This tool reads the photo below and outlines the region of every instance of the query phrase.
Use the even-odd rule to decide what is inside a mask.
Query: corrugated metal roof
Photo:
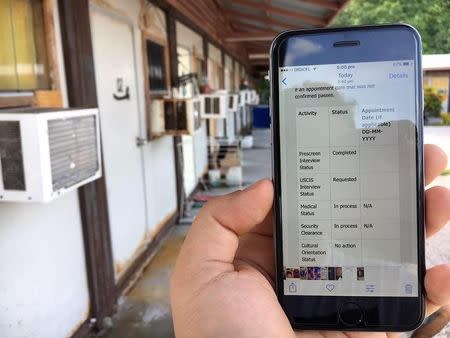
[[[423,55],[422,60],[422,64],[423,70],[427,71],[438,70],[450,70],[450,54],[430,54],[428,55]]]
[[[226,38],[227,41],[239,44],[246,49],[252,64],[258,67],[264,67],[268,65],[268,54],[271,40],[280,32],[289,29],[301,29],[327,26],[342,9],[349,0],[215,0],[221,7],[232,31]]]

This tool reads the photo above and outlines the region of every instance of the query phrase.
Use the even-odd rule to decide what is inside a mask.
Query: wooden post
[[[204,59],[202,64],[203,68],[202,69],[203,76],[206,80],[208,76],[208,55],[209,57],[208,48],[208,41],[206,36],[203,36],[203,40],[202,38],[203,44],[203,53]]]
[[[170,7],[167,13],[167,32],[169,51],[170,80],[172,89],[177,84],[178,74],[177,42],[176,35],[176,17],[172,9]],[[180,160],[182,156],[182,149],[181,144],[182,140],[181,136],[173,136],[174,148],[174,157],[176,176],[177,205],[179,217],[183,217],[184,203],[184,181],[182,164]]]
[[[108,213],[105,176],[78,189],[79,200],[85,251],[86,264],[90,301],[90,318],[95,319],[92,323],[95,329],[101,329],[105,318],[112,315],[116,304],[115,280]],[[94,62],[91,35],[89,9],[89,0],[59,0],[59,11],[68,96],[70,107],[89,108],[98,106],[95,79]]]

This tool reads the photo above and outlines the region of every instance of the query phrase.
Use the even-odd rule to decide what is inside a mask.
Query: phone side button
[[[355,326],[361,323],[363,318],[363,312],[361,308],[358,304],[351,302],[345,302],[347,303],[342,303],[340,307],[339,308],[339,318],[341,322],[345,325],[350,326]]]

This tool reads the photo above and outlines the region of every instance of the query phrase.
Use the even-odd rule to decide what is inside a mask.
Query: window
[[[150,95],[165,95],[167,92],[167,85],[166,56],[166,51],[164,46],[155,42],[151,40],[147,39],[146,42],[147,59],[148,71],[148,76]]]
[[[46,36],[44,27],[43,12],[43,5],[42,0],[0,0],[0,39],[1,43],[0,54],[0,91],[26,91],[50,88],[49,68],[47,58]]]
[[[177,58],[178,70],[177,72],[178,76],[181,76],[193,73],[192,55],[189,49],[179,46],[177,48]],[[182,97],[188,98],[193,96],[194,90],[192,83],[187,83],[180,85],[179,90],[180,90],[179,95]]]

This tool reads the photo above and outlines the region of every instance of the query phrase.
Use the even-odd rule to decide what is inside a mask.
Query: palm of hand
[[[273,197],[273,189],[270,181],[264,180],[243,191],[224,196],[209,202],[202,210],[193,225],[184,243],[175,267],[172,279],[171,297],[176,337],[294,337],[299,334],[308,337],[394,337],[395,333],[342,332],[322,331],[294,332],[277,299],[274,289],[274,263],[271,210]],[[450,276],[450,268],[447,264],[430,269],[427,273],[425,284],[428,295],[428,311],[434,311],[438,306],[450,302],[450,287],[445,282]],[[450,219],[450,193],[446,188],[439,188],[428,189],[426,199],[434,201],[427,209],[427,234],[432,235]],[[425,156],[427,167],[427,175],[426,179],[429,183],[445,166],[441,150],[428,147]]]

